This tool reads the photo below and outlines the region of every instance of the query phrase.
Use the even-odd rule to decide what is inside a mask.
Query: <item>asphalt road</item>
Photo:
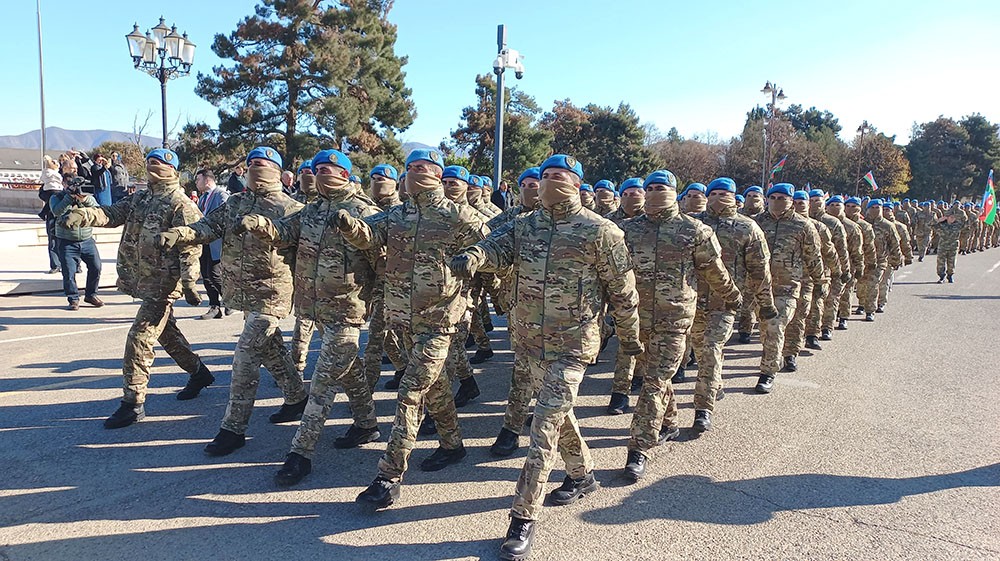
[[[729,346],[725,370],[727,398],[718,405],[714,429],[697,439],[685,430],[681,440],[658,449],[647,480],[626,486],[620,477],[630,416],[605,417],[615,343],[585,379],[576,411],[595,456],[601,490],[572,506],[545,509],[531,559],[999,559],[1000,553],[1000,391],[997,386],[996,337],[1000,298],[1000,249],[959,258],[955,284],[935,285],[934,257],[899,271],[887,312],[870,325],[855,318],[823,350],[801,358],[799,373],[779,375],[771,396],[753,395],[760,344]],[[161,350],[157,354],[145,421],[127,429],[104,431],[100,422],[118,406],[122,347],[136,306],[129,297],[107,294],[107,307],[66,312],[61,295],[0,298],[0,561],[328,559],[410,560],[495,559],[524,450],[507,460],[492,459],[487,450],[500,427],[512,358],[503,328],[493,333],[497,355],[478,375],[484,396],[459,412],[470,454],[462,464],[436,473],[421,473],[415,465],[437,445],[432,439],[419,442],[397,506],[372,515],[355,504],[354,497],[372,480],[384,441],[344,452],[331,445],[350,423],[345,398],[338,397],[310,475],[297,489],[279,491],[271,480],[289,447],[295,425],[269,426],[266,416],[281,403],[277,387],[263,382],[246,447],[223,459],[206,458],[201,449],[215,434],[225,408],[231,355],[241,324],[240,315],[205,322],[192,319],[203,311],[178,304],[180,327],[217,376],[217,383],[192,402],[173,399],[186,377]],[[691,426],[693,382],[678,386],[682,426]],[[380,390],[376,397],[384,435],[394,412],[394,395]],[[564,477],[558,462],[551,486]]]

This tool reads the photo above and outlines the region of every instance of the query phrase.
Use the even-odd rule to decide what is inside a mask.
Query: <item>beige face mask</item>
[[[785,197],[787,198],[772,200],[768,199],[768,209],[772,214],[774,216],[781,216],[791,207],[793,202],[790,197]]]
[[[645,197],[645,212],[650,215],[656,215],[670,208],[677,206],[676,196],[676,189],[668,189],[660,191],[651,191],[647,190]]]
[[[319,194],[324,197],[329,197],[337,191],[347,190],[351,184],[348,177],[345,177],[339,174],[321,174],[316,176],[316,188]]]
[[[473,187],[468,190],[467,194],[468,202],[471,204],[475,204],[480,201],[483,195],[483,190],[478,188]]]
[[[309,197],[317,192],[315,184],[316,180],[316,176],[312,174],[301,174],[299,177],[300,190]]]
[[[539,186],[538,195],[542,202],[542,206],[549,209],[558,204],[569,201],[574,197],[580,198],[580,190],[579,186],[569,181],[565,181],[554,179],[541,179]]]
[[[164,183],[173,181],[178,179],[178,174],[176,169],[167,164],[155,159],[149,159],[146,165],[147,175],[153,183]]]
[[[396,191],[396,182],[388,178],[380,176],[372,177],[372,193],[376,199],[381,199],[393,195]]]
[[[521,192],[521,201],[523,206],[528,209],[533,209],[536,205],[538,201],[538,187],[530,188],[526,188],[522,187]]]
[[[406,189],[409,194],[414,197],[422,193],[436,189],[441,187],[441,178],[436,174],[416,171],[412,171],[407,173],[405,180]]]
[[[644,206],[645,197],[633,196],[626,197],[622,197],[621,205],[625,212],[630,216],[634,216],[642,210]]]
[[[469,190],[467,185],[463,182],[459,182],[454,185],[444,185],[445,196],[454,202],[462,202],[466,197]]]
[[[255,192],[262,190],[267,186],[270,186],[280,182],[281,170],[269,165],[261,166],[253,165],[247,170],[248,188]]]

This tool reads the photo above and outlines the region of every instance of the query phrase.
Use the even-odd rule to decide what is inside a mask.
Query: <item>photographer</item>
[[[76,282],[76,274],[81,261],[87,265],[87,277],[84,301],[95,307],[100,307],[104,305],[103,301],[97,297],[97,293],[101,270],[101,260],[97,246],[92,236],[92,228],[88,226],[81,226],[70,228],[65,226],[61,217],[74,207],[99,207],[93,195],[81,192],[85,179],[78,177],[67,178],[65,190],[52,195],[48,203],[55,220],[56,248],[62,271],[64,292],[69,302],[68,310],[74,311],[79,309],[79,291]]]

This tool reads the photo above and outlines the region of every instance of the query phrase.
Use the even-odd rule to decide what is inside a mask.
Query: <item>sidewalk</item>
[[[44,222],[32,214],[0,213],[0,296],[13,296],[26,294],[62,291],[62,277],[60,273],[48,274],[47,240]],[[101,288],[114,288],[117,282],[116,257],[122,228],[111,229],[95,228],[95,235],[102,260]],[[82,287],[85,280],[85,272],[77,276],[78,284]]]

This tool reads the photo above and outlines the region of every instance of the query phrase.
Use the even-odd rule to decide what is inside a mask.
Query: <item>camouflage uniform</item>
[[[632,380],[636,374],[635,370],[638,364],[637,358],[626,354],[620,345],[616,352],[615,368],[612,383],[612,393],[629,394],[631,390]],[[624,208],[620,206],[604,216],[613,222],[620,228],[624,230],[625,221],[643,215],[644,211],[640,210],[635,216],[630,216],[625,212]],[[609,336],[614,327],[602,318],[602,340]],[[607,314],[607,305],[602,316]],[[643,376],[641,370],[638,375]]]
[[[814,317],[816,330],[818,333],[819,315],[825,298],[828,293],[832,277],[839,277],[841,271],[838,253],[833,243],[829,228],[821,221],[807,217],[816,231],[819,239],[817,250],[821,257],[823,272],[819,280],[803,280],[795,310],[791,320],[786,327],[782,353],[783,357],[797,356],[801,350],[807,333],[809,317]]]
[[[956,216],[956,220],[951,223],[944,221],[935,223],[934,227],[938,240],[938,245],[936,269],[939,277],[950,276],[954,274],[956,256],[959,249],[959,242],[961,230],[964,226],[963,220],[964,216],[960,216],[955,210],[950,210],[945,216]]]
[[[318,326],[314,321],[296,316],[296,320],[293,330],[291,345],[291,352],[293,361],[299,374],[303,374],[307,365],[308,354],[313,334]],[[305,205],[315,201],[319,195],[314,184],[308,186],[304,183],[300,183],[300,188],[293,194],[293,199]]]
[[[605,294],[612,302],[620,337],[628,342],[638,340],[637,299],[632,265],[621,230],[592,211],[583,209],[579,198],[574,197],[549,209],[538,210],[510,222],[466,252],[486,270],[501,270],[512,265],[516,295],[509,316],[515,355],[523,359],[532,382],[521,387],[540,387],[531,428],[531,443],[516,487],[512,516],[532,520],[537,519],[544,485],[554,464],[557,448],[566,464],[567,476],[578,480],[593,470],[593,462],[572,410],[586,367],[597,357],[600,345],[600,314]]]
[[[784,347],[785,329],[794,314],[803,282],[816,283],[821,281],[824,273],[819,236],[809,218],[797,214],[794,209],[790,208],[776,218],[768,211],[762,212],[755,219],[764,233],[771,254],[770,267],[772,278],[772,290],[777,316],[769,320],[761,320],[760,327],[763,352],[760,368],[762,374],[773,376],[781,366],[781,351]]]
[[[844,229],[846,246],[849,256],[849,265],[850,279],[844,283],[837,298],[832,296],[828,299],[823,316],[822,329],[832,329],[836,319],[847,318],[851,315],[851,296],[857,284],[859,278],[863,276],[866,266],[862,231],[860,226],[845,217],[842,208],[839,214],[833,215],[840,222]]]
[[[221,428],[241,435],[245,432],[254,407],[262,364],[282,388],[286,404],[300,403],[306,396],[303,382],[285,345],[279,323],[291,311],[293,251],[280,248],[249,233],[242,231],[241,218],[253,213],[276,219],[298,212],[303,205],[282,192],[280,182],[231,195],[225,204],[195,223],[175,229],[179,244],[206,244],[222,237],[223,243],[221,260],[223,297],[230,307],[244,312],[244,326],[234,353],[229,403]]]
[[[382,357],[383,353],[388,356],[396,371],[405,369],[406,359],[402,356],[401,339],[398,331],[390,331],[386,323],[384,310],[385,306],[384,292],[386,259],[384,248],[375,255],[374,267],[376,276],[372,289],[368,333],[368,338],[364,353],[364,366],[365,376],[372,391],[381,375]],[[385,211],[403,203],[397,193],[376,202],[381,211]]]
[[[877,307],[884,306],[887,302],[888,293],[894,269],[899,268],[902,263],[902,257],[899,236],[896,229],[890,221],[880,217],[877,221],[873,221],[872,225],[875,235],[876,252],[879,257],[880,266],[885,259],[885,267],[880,269],[880,275],[877,287]],[[866,308],[868,312],[873,311]]]
[[[739,312],[736,319],[736,328],[738,333],[751,334],[757,318],[755,312],[757,305],[753,298],[744,298],[743,303],[743,307]],[[737,213],[756,221],[756,217],[763,211],[743,207]]]
[[[823,253],[824,263],[830,277],[827,287],[827,292],[824,296],[814,288],[813,300],[806,321],[805,336],[820,336],[823,328],[832,328],[833,321],[831,312],[829,326],[824,325],[824,321],[827,316],[827,312],[837,305],[845,284],[844,276],[849,277],[850,271],[850,255],[847,245],[846,232],[840,221],[836,218],[827,214],[822,207],[816,211],[810,210],[810,217],[824,225],[830,237],[830,244],[824,244],[827,251]],[[834,250],[833,256],[827,253],[831,246]],[[835,262],[827,263],[832,257]]]
[[[876,307],[878,281],[886,265],[885,256],[880,260],[878,252],[876,251],[875,232],[871,224],[862,217],[859,210],[847,216],[861,229],[862,237],[862,245],[865,265],[862,277],[857,280],[857,292],[859,307],[872,314]]]
[[[935,220],[934,214],[931,208],[928,206],[923,208],[914,216],[912,232],[916,242],[918,258],[921,262],[925,256],[930,246],[932,233]]]
[[[472,282],[470,294],[472,309],[470,321],[470,330],[479,349],[491,349],[490,339],[486,331],[486,325],[491,324],[487,298],[487,294],[496,302],[498,301],[500,284],[496,275],[485,273],[476,275]],[[469,204],[480,213],[485,223],[503,212],[482,195],[478,200]],[[462,340],[463,348],[466,341]]]
[[[296,247],[294,278],[294,304],[297,317],[313,321],[322,328],[322,343],[310,386],[309,397],[290,451],[311,459],[339,387],[343,387],[347,396],[355,425],[366,430],[375,427],[377,422],[371,386],[365,377],[362,361],[358,356],[360,332],[366,311],[364,296],[374,280],[373,255],[366,254],[345,242],[335,224],[336,212],[345,208],[353,217],[364,218],[375,214],[376,210],[350,189],[333,189],[294,214],[278,220],[261,217],[249,230],[255,235],[280,247]]]
[[[753,300],[758,307],[774,307],[769,266],[770,254],[764,234],[755,221],[737,213],[735,207],[730,207],[719,213],[710,206],[706,211],[695,216],[713,230],[721,248],[721,259],[734,283],[740,288],[744,298]],[[696,410],[713,411],[717,392],[722,388],[723,348],[732,333],[736,312],[729,310],[717,291],[710,290],[710,284],[699,278],[697,283],[698,305],[691,332],[698,365],[698,379],[695,386],[694,406]]]
[[[178,327],[172,313],[173,302],[179,297],[183,285],[193,290],[198,277],[201,245],[163,250],[158,246],[157,236],[167,229],[196,222],[201,216],[197,206],[182,192],[178,180],[162,183],[150,183],[149,188],[122,199],[113,205],[94,208],[75,208],[70,212],[83,215],[86,226],[114,228],[125,225],[117,256],[118,290],[142,301],[126,340],[123,361],[123,402],[142,404],[145,400],[151,367],[155,358],[154,345],[157,341],[182,369],[190,374],[196,374],[203,365]]]
[[[443,374],[452,336],[467,306],[461,292],[462,282],[451,273],[445,261],[462,248],[482,239],[487,231],[474,209],[459,206],[445,197],[443,187],[413,195],[404,203],[364,220],[352,220],[349,229],[343,233],[344,239],[362,250],[386,251],[384,291],[386,321],[391,330],[399,330],[409,358],[398,392],[396,415],[385,453],[379,462],[379,475],[387,480],[399,481],[407,468],[407,462],[415,442],[424,405],[437,424],[439,440],[443,448],[453,450],[462,445],[450,382]]]

